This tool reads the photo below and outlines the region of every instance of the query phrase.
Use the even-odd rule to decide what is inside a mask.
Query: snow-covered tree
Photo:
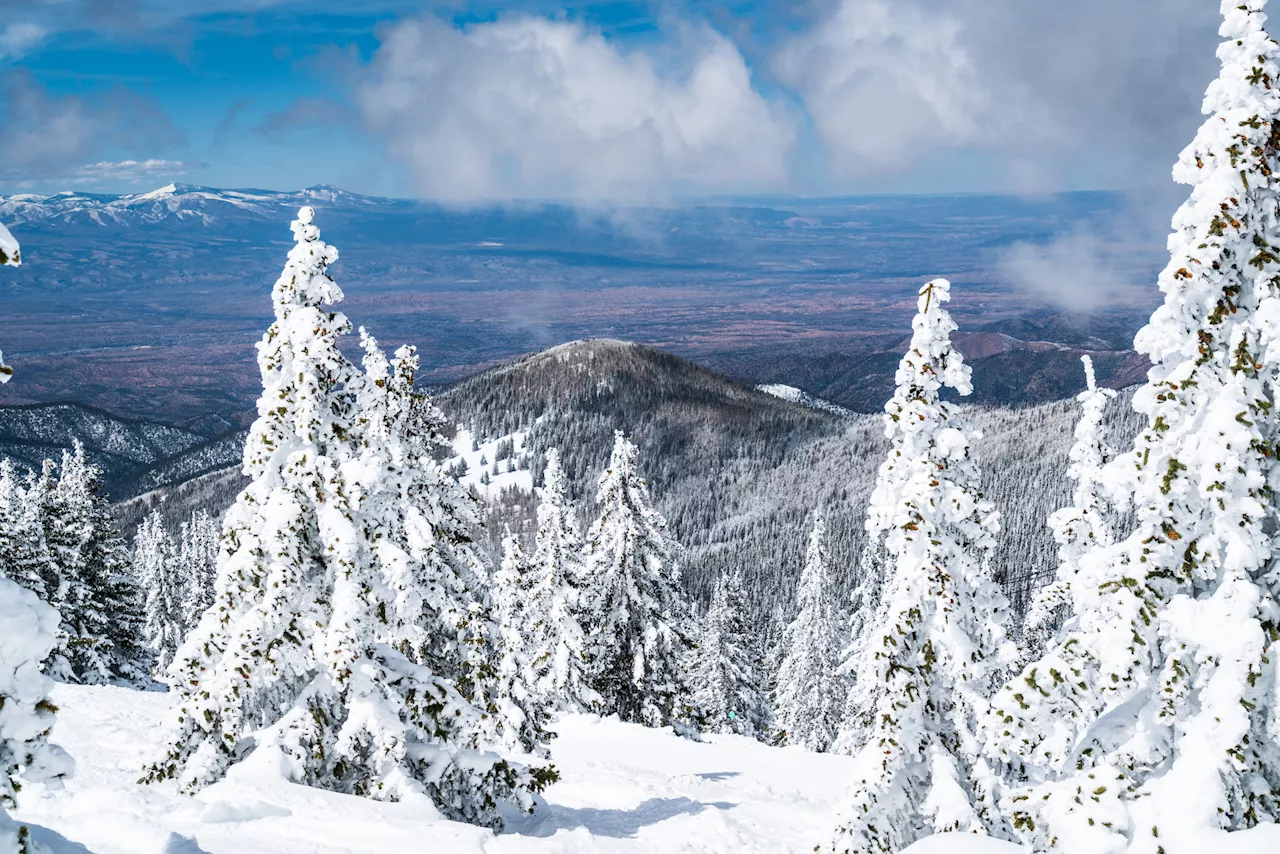
[[[1170,262],[1158,280],[1166,298],[1134,343],[1154,364],[1133,405],[1149,419],[1131,451],[1104,472],[1109,494],[1131,494],[1137,523],[1128,537],[1083,556],[1069,587],[1074,615],[1053,647],[1002,691],[995,704],[989,751],[1022,774],[1031,788],[1012,795],[1009,807],[1017,833],[1041,850],[1150,853],[1198,850],[1203,830],[1244,828],[1280,819],[1280,712],[1276,674],[1280,645],[1280,566],[1276,561],[1277,418],[1274,408],[1280,371],[1280,229],[1276,172],[1280,165],[1280,46],[1265,32],[1264,0],[1223,0],[1219,78],[1209,86],[1203,108],[1209,116],[1174,168],[1174,178],[1193,187],[1189,199],[1174,216]]]
[[[678,563],[682,549],[668,532],[666,520],[651,505],[648,487],[637,471],[636,447],[618,431],[607,470],[600,477],[597,499],[601,512],[587,534],[585,550],[584,622],[589,625],[588,660],[592,688],[600,695],[603,712],[616,714],[623,720],[653,726],[684,725],[690,713],[690,697],[679,667],[689,645],[687,633],[688,606],[681,586]]]
[[[0,460],[0,576],[16,579],[26,544],[20,533],[24,495],[16,476],[11,460],[7,457]]]
[[[866,746],[858,753],[850,802],[832,844],[837,853],[899,851],[924,836],[943,831],[983,831],[994,819],[991,776],[982,757],[976,729],[999,671],[1013,654],[1002,625],[1007,604],[991,577],[988,556],[995,543],[999,517],[978,490],[979,475],[971,445],[976,435],[965,427],[958,407],[938,398],[944,385],[966,395],[971,391],[970,370],[949,339],[956,327],[943,306],[950,298],[950,283],[939,278],[921,288],[912,339],[896,373],[897,390],[886,406],[886,433],[892,445],[868,507],[867,533],[883,540],[890,564],[877,617],[866,625],[871,635],[853,684],[867,725]]]
[[[868,654],[867,645],[874,641],[873,622],[877,616],[884,581],[889,574],[890,562],[884,545],[882,533],[877,529],[863,548],[855,576],[845,637],[847,644],[841,652],[841,661],[837,672],[849,685],[855,681],[858,668]],[[870,726],[866,716],[869,710],[865,706],[866,694],[851,689],[845,693],[845,702],[836,736],[829,751],[844,755],[855,755],[864,747]]]
[[[14,806],[21,778],[36,781],[49,781],[71,774],[73,765],[69,757],[59,748],[47,742],[57,709],[47,699],[52,681],[41,672],[41,664],[54,646],[59,619],[55,610],[9,579],[0,578],[0,854],[36,854],[45,850],[31,840],[27,828],[16,824],[4,811]]]
[[[532,555],[527,570],[527,602],[525,624],[537,691],[555,706],[572,711],[586,711],[595,707],[600,699],[590,686],[587,670],[585,633],[577,617],[585,571],[582,560],[582,540],[573,506],[569,497],[567,480],[555,448],[547,452],[544,479],[537,511],[538,526]]]
[[[1026,620],[1024,631],[1028,647],[1038,655],[1069,612],[1071,604],[1071,582],[1078,572],[1083,557],[1098,548],[1111,545],[1113,537],[1105,515],[1107,504],[1102,485],[1103,468],[1113,457],[1107,442],[1103,423],[1107,402],[1116,395],[1114,390],[1097,388],[1091,357],[1084,355],[1082,359],[1086,375],[1086,390],[1076,397],[1082,407],[1082,414],[1075,430],[1075,441],[1070,452],[1068,475],[1076,484],[1071,505],[1053,513],[1047,520],[1058,547],[1059,564],[1055,579],[1038,593]]]
[[[184,587],[183,609],[187,616],[184,631],[190,631],[213,602],[217,560],[220,543],[220,531],[217,521],[202,509],[193,512],[188,520],[182,523],[178,540],[178,553],[177,558]]]
[[[46,459],[43,463],[40,474],[28,473],[25,489],[15,486],[13,495],[16,506],[16,529],[5,557],[5,573],[22,586],[36,594],[42,601],[55,602],[59,599],[62,586],[62,576],[52,557],[45,535],[48,520],[48,513],[57,483],[57,467],[53,461]]]
[[[694,699],[709,731],[737,734],[764,740],[772,724],[772,712],[765,688],[760,641],[748,628],[745,618],[745,596],[740,572],[733,572],[719,578],[694,652],[691,683],[695,686]]]
[[[20,246],[4,225],[0,223],[0,266],[17,266],[21,264]],[[8,382],[13,374],[13,369],[4,362],[3,355],[0,352],[0,384]]]
[[[133,572],[145,591],[146,636],[148,644],[155,655],[155,672],[158,678],[163,678],[185,636],[190,617],[186,611],[186,603],[190,598],[187,588],[188,581],[178,560],[177,549],[165,526],[157,509],[143,521],[135,535],[133,554]]]
[[[50,492],[38,482],[31,491],[43,502],[44,539],[49,562],[44,583],[51,603],[57,608],[61,618],[57,645],[46,667],[51,676],[64,681],[97,684],[119,681],[143,682],[152,665],[146,647],[144,597],[131,571],[128,549],[113,520],[109,504],[101,493],[101,471],[86,459],[83,446],[77,441],[73,451],[63,453],[57,484]]]
[[[261,752],[278,754],[288,776],[296,782],[386,800],[426,794],[449,817],[491,826],[500,826],[499,801],[529,810],[538,781],[527,767],[486,749],[494,734],[492,710],[475,704],[486,617],[482,609],[437,610],[465,595],[440,568],[466,546],[437,511],[448,500],[443,473],[426,465],[428,438],[415,423],[412,387],[417,355],[405,347],[392,365],[367,338],[365,376],[340,353],[337,339],[351,328],[345,316],[324,306],[341,301],[342,292],[326,272],[338,252],[321,241],[312,209],[303,207],[293,225],[296,244],[272,293],[276,319],[258,347],[264,391],[244,452],[244,472],[253,479],[227,514],[213,605],[181,648],[172,670],[179,690],[165,754],[145,772],[148,782],[175,777],[184,790],[195,790],[221,779],[251,734]],[[481,638],[478,650],[459,651],[459,636]]]
[[[796,614],[786,630],[775,690],[773,708],[781,738],[785,743],[820,752],[827,751],[836,736],[847,688],[838,673],[842,616],[835,600],[827,550],[825,522],[819,515],[810,534],[805,563],[796,591]]]
[[[550,716],[550,707],[547,699],[535,690],[536,675],[531,662],[529,626],[530,620],[527,580],[528,559],[518,537],[507,530],[502,542],[503,555],[500,567],[493,579],[493,616],[495,624],[496,668],[497,692],[495,699],[499,707],[504,739],[509,747],[518,747],[530,753],[546,756],[547,726]]]

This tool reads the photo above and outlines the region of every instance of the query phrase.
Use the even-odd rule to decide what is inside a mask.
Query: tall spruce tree
[[[184,790],[195,790],[222,778],[251,732],[258,745],[253,755],[278,755],[295,782],[387,800],[426,794],[449,817],[498,827],[500,800],[529,810],[537,783],[528,768],[483,748],[492,742],[492,719],[438,663],[458,630],[450,625],[442,640],[432,607],[444,580],[425,559],[441,540],[454,536],[424,509],[432,506],[422,439],[412,421],[415,354],[406,348],[391,366],[371,339],[366,340],[366,377],[341,355],[337,341],[350,327],[344,315],[324,307],[342,300],[342,292],[326,272],[338,252],[321,241],[312,209],[303,207],[293,225],[296,244],[272,293],[276,319],[258,348],[264,391],[245,449],[244,470],[253,479],[228,513],[213,602],[181,650],[173,670],[179,690],[165,754],[145,772],[148,782],[175,777]]]
[[[847,688],[838,673],[841,626],[841,616],[836,606],[826,542],[826,522],[820,516],[815,519],[810,535],[805,563],[796,591],[796,613],[784,636],[773,704],[780,741],[818,752],[828,751],[836,735]]]
[[[188,520],[182,523],[179,536],[177,557],[184,595],[182,607],[186,615],[184,632],[192,629],[206,610],[213,604],[215,579],[220,541],[220,532],[217,522],[206,511],[198,510],[193,512]]]
[[[998,696],[991,722],[990,754],[1018,771],[1028,788],[1011,796],[1009,807],[1018,834],[1039,849],[1150,854],[1209,850],[1222,843],[1204,835],[1280,820],[1280,716],[1276,672],[1280,643],[1280,570],[1276,560],[1277,417],[1274,408],[1280,364],[1280,232],[1276,173],[1280,163],[1280,47],[1265,31],[1264,0],[1224,0],[1220,76],[1209,86],[1203,106],[1208,118],[1175,167],[1174,179],[1192,186],[1190,198],[1174,215],[1170,262],[1158,280],[1166,298],[1134,343],[1154,364],[1133,405],[1149,419],[1131,452],[1106,468],[1108,487],[1132,494],[1137,523],[1128,537],[1084,556],[1070,586],[1074,619],[1059,641]]]
[[[87,460],[83,447],[77,440],[73,451],[64,452],[56,486],[49,492],[38,482],[35,489],[44,503],[44,538],[49,562],[45,586],[61,618],[58,643],[47,665],[49,674],[64,681],[97,685],[122,680],[137,683],[146,681],[151,663],[145,640],[145,608],[143,594],[131,571],[128,549],[116,527],[109,505],[100,490],[101,470]]]
[[[548,737],[546,726],[550,718],[550,705],[535,689],[536,677],[532,664],[529,646],[530,606],[527,582],[528,560],[518,537],[508,529],[502,541],[503,555],[499,570],[493,578],[493,615],[495,624],[497,693],[496,700],[506,723],[504,734],[508,746],[545,756]]]
[[[597,498],[601,513],[587,534],[585,547],[586,579],[584,609],[590,630],[588,653],[592,689],[601,697],[601,710],[647,726],[686,726],[691,713],[689,693],[681,673],[681,662],[689,647],[687,635],[688,605],[681,585],[679,570],[680,546],[668,533],[666,520],[651,505],[647,483],[638,475],[636,447],[617,431],[609,465],[600,478]]]
[[[1082,414],[1075,430],[1075,441],[1070,452],[1068,475],[1076,484],[1071,505],[1053,513],[1047,520],[1058,547],[1059,565],[1054,581],[1039,591],[1027,616],[1024,631],[1024,646],[1038,657],[1069,614],[1071,606],[1071,583],[1078,573],[1082,558],[1096,549],[1110,545],[1114,539],[1105,514],[1109,503],[1103,492],[1102,476],[1104,467],[1114,456],[1107,442],[1103,424],[1107,402],[1116,396],[1114,390],[1097,388],[1091,357],[1085,354],[1082,358],[1086,375],[1086,390],[1076,397],[1082,408]]]
[[[772,725],[772,713],[765,686],[760,639],[749,630],[745,616],[745,596],[740,572],[736,571],[723,576],[717,581],[694,655],[692,681],[696,687],[694,699],[708,729],[713,732],[733,733],[761,740],[766,738]]]
[[[586,637],[578,617],[585,571],[582,556],[583,545],[574,507],[570,501],[567,480],[555,448],[547,452],[543,486],[540,490],[534,551],[529,561],[525,627],[528,637],[536,690],[556,707],[572,711],[587,711],[596,707],[601,699],[590,686],[586,658]]]
[[[0,222],[0,266],[17,266],[21,264],[21,254],[19,245],[4,225]],[[13,369],[4,362],[3,353],[0,351],[0,384],[8,382],[13,374]]]
[[[882,538],[891,563],[880,610],[866,630],[872,633],[853,685],[870,728],[856,761],[855,782],[832,848],[842,854],[899,851],[921,838],[942,831],[984,831],[997,821],[992,800],[994,783],[982,755],[976,731],[999,670],[1013,654],[1002,627],[1006,604],[991,576],[988,558],[998,527],[998,515],[977,489],[979,475],[971,445],[976,435],[965,427],[958,407],[939,398],[944,385],[966,395],[971,391],[970,370],[949,339],[956,326],[943,306],[950,298],[950,283],[939,278],[921,287],[911,343],[898,368],[896,393],[886,406],[885,429],[891,444],[868,509],[868,534]]]
[[[27,545],[20,531],[22,516],[24,495],[15,473],[11,460],[7,457],[0,460],[0,576],[16,580],[21,571],[23,552]]]
[[[37,595],[41,600],[56,604],[63,596],[63,580],[46,540],[46,530],[49,520],[49,511],[57,483],[57,467],[53,461],[45,459],[39,475],[28,471],[25,489],[17,489],[15,494],[18,505],[18,513],[15,550],[12,554],[12,564],[6,571],[11,578]]]
[[[14,822],[4,811],[14,806],[21,779],[45,781],[69,775],[74,765],[63,751],[47,741],[57,710],[47,698],[52,681],[41,672],[41,663],[53,648],[59,619],[55,610],[9,579],[0,578],[0,669],[0,854],[43,854],[47,850],[32,840],[28,829]]]
[[[189,620],[185,605],[190,597],[187,590],[187,582],[178,559],[177,548],[165,527],[159,511],[155,510],[143,521],[135,535],[132,562],[134,575],[145,590],[146,640],[155,657],[154,671],[157,677],[163,680],[185,636]]]

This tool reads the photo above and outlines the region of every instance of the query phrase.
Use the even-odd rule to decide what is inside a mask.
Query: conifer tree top
[[[20,266],[21,262],[20,248],[18,243],[4,225],[0,223],[0,265]]]

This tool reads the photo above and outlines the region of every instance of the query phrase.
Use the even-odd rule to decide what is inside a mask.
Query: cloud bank
[[[447,200],[551,196],[581,199],[647,199],[673,191],[772,190],[784,187],[796,130],[784,107],[757,92],[748,65],[732,43],[707,27],[684,28],[662,64],[642,51],[627,52],[579,23],[518,16],[458,29],[429,18],[403,22],[388,29],[370,65],[361,74],[355,98],[369,128],[385,136],[390,153],[407,165],[424,194]]]

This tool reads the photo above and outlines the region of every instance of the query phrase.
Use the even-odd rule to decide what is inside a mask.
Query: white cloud
[[[0,61],[20,59],[28,50],[44,40],[49,31],[44,27],[34,23],[19,22],[6,25],[0,33]]]
[[[131,183],[159,178],[170,179],[185,175],[190,170],[203,167],[203,164],[153,158],[144,160],[103,161],[84,165],[75,171],[70,180],[76,184],[96,184],[109,182],[114,184]]]
[[[949,14],[928,12],[901,0],[845,0],[824,20],[784,45],[775,59],[779,77],[795,89],[804,103],[836,175],[858,177],[915,166],[927,152],[979,143],[993,134],[995,120],[989,95],[966,48],[959,42],[960,22]]]
[[[810,27],[781,43],[772,67],[802,101],[835,174],[855,178],[884,178],[887,173],[919,171],[936,190],[963,187],[964,177],[948,174],[948,155],[961,152],[977,158],[974,170],[982,189],[1046,190],[1072,186],[1135,186],[1166,182],[1175,155],[1194,133],[1203,89],[1215,74],[1218,4],[1197,0],[1075,0],[1071,3],[1018,0],[832,0]]]
[[[357,102],[369,127],[385,136],[391,154],[407,165],[424,195],[458,202],[503,197],[563,197],[587,200],[654,198],[674,191],[763,190],[784,186],[795,131],[788,115],[757,92],[743,57],[729,41],[707,28],[686,28],[668,48],[680,57],[675,71],[640,52],[625,53],[598,33],[576,23],[520,16],[455,29],[433,19],[411,20],[389,28],[357,87]]]

